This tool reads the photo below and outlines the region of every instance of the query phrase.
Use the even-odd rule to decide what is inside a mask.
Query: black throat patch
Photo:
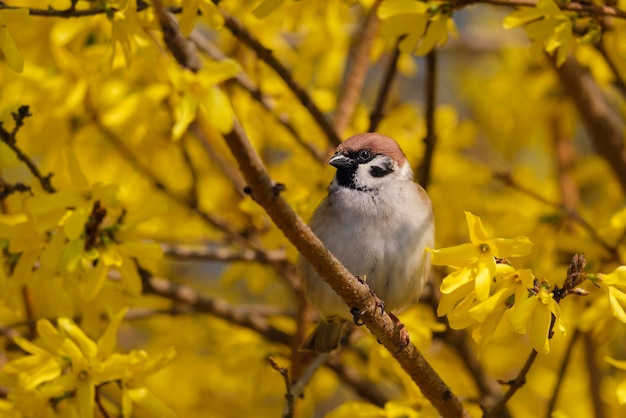
[[[357,184],[356,180],[356,176],[357,164],[349,167],[339,168],[337,169],[335,178],[339,186],[345,187],[353,189],[360,190]]]

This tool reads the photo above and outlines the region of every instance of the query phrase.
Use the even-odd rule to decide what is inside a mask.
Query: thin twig
[[[318,353],[315,358],[308,366],[302,375],[293,383],[292,388],[292,393],[296,399],[303,396],[305,388],[313,376],[316,370],[325,363],[326,363],[330,355],[329,353]]]
[[[215,216],[200,209],[198,204],[188,199],[177,194],[161,181],[147,166],[140,162],[133,153],[116,134],[102,123],[94,112],[92,116],[95,125],[106,138],[116,149],[121,155],[125,159],[139,172],[151,182],[156,189],[161,191],[174,201],[182,206],[187,207],[197,215],[207,224],[212,227],[225,233],[230,240],[234,243],[245,247],[249,246],[249,241],[238,232],[233,229],[231,225]]]
[[[560,191],[562,204],[561,205],[564,210],[575,214],[580,200],[577,185],[572,177],[572,173],[575,159],[573,142],[571,138],[565,137],[562,120],[557,115],[553,115],[550,120],[551,131],[555,157],[555,161],[558,183]],[[569,219],[570,223],[566,224],[566,229],[570,229],[573,219]]]
[[[421,163],[418,169],[418,176],[419,182],[426,190],[430,182],[432,167],[432,162],[437,139],[435,123],[436,98],[437,84],[437,50],[433,49],[427,54],[426,59],[425,95],[426,103],[425,111],[426,135],[423,141],[425,145],[424,155]]]
[[[225,175],[241,198],[245,196],[244,190],[245,184],[239,172],[230,163],[226,162],[222,155],[216,150],[204,131],[195,120],[189,127],[189,131],[193,133],[209,157],[211,161],[217,165]]]
[[[40,183],[44,191],[49,193],[53,193],[57,190],[52,186],[51,181],[52,174],[51,173],[45,176],[42,175],[37,166],[30,157],[23,152],[17,145],[16,135],[24,124],[24,120],[28,117],[32,116],[29,109],[29,106],[23,105],[19,107],[17,112],[11,112],[15,123],[14,128],[9,133],[0,122],[0,140],[10,148],[19,160],[25,164],[31,173]]]
[[[585,358],[587,369],[589,376],[589,392],[591,396],[594,413],[595,418],[602,418],[606,416],[604,410],[605,408],[603,403],[601,391],[602,389],[602,376],[597,364],[596,355],[597,344],[595,342],[590,332],[583,333],[583,339],[585,351]]]
[[[551,293],[553,298],[556,303],[560,303],[562,299],[570,295],[585,295],[586,291],[579,291],[577,286],[585,280],[586,276],[583,272],[585,265],[585,258],[583,254],[575,254],[572,258],[569,266],[567,270],[567,274],[562,289],[555,286]],[[511,386],[505,394],[498,402],[485,416],[485,418],[493,418],[500,417],[503,409],[508,401],[526,382],[526,376],[537,356],[538,352],[533,348],[524,365],[515,379],[505,383]],[[553,334],[553,329],[556,322],[556,317],[552,314],[547,336],[549,340]],[[599,387],[599,380],[596,382]]]
[[[570,95],[578,110],[598,154],[608,162],[624,192],[626,192],[626,149],[623,139],[623,135],[625,124],[623,119],[608,102],[602,91],[593,77],[572,57],[568,57],[562,65],[556,66],[554,59],[550,60],[565,89],[566,93]]]
[[[311,321],[311,308],[304,292],[296,292],[294,297],[298,298],[295,301],[296,311],[294,317],[296,327],[295,328],[291,350],[291,358],[292,376],[294,380],[299,380],[304,370],[304,367],[309,356],[309,353],[299,350],[307,336],[308,329],[307,326]]]
[[[605,16],[626,19],[626,11],[621,10],[616,8],[602,5],[598,5],[582,1],[580,2],[563,3],[559,2],[556,3],[559,8],[564,11],[576,12],[581,15],[588,16],[602,17]],[[461,8],[471,4],[488,4],[500,6],[519,7],[536,7],[538,3],[538,0],[457,0],[452,2],[455,8]]]
[[[546,418],[551,418],[558,399],[559,392],[562,385],[565,379],[565,375],[568,367],[570,363],[571,356],[573,352],[573,348],[581,335],[580,329],[576,328],[569,342],[560,365],[555,386],[553,390],[552,395],[548,404],[546,414]]]
[[[175,259],[190,261],[206,261],[225,262],[242,261],[255,262],[263,264],[267,264],[271,262],[287,262],[286,251],[281,249],[277,250],[256,251],[251,249],[233,249],[219,243],[210,243],[200,247],[192,247],[168,244],[161,244],[165,255]]]
[[[510,173],[506,172],[494,172],[494,178],[495,178],[511,188],[529,196],[538,201],[555,208],[562,212],[564,215],[580,224],[587,232],[591,238],[595,241],[609,253],[613,259],[621,263],[621,257],[616,247],[609,244],[603,239],[592,225],[576,211],[569,210],[561,204],[549,200],[534,190],[532,190],[521,185],[514,180]]]
[[[397,41],[394,49],[389,59],[388,66],[386,69],[382,83],[373,109],[370,115],[370,122],[368,130],[370,132],[376,131],[380,122],[384,116],[384,108],[390,92],[392,84],[396,76],[398,60],[400,56],[399,44],[404,37],[402,36]]]
[[[178,24],[174,21],[170,11],[164,9],[159,12],[163,17],[159,16],[163,28],[167,46],[180,65],[193,71],[198,71],[203,67],[193,43],[185,38],[180,31]],[[230,240],[244,248],[250,248],[260,251],[266,251],[253,237],[245,237],[234,229],[231,225],[207,212],[201,211],[197,204],[183,199],[181,203],[186,205],[201,217],[204,221],[225,233]],[[269,264],[280,276],[293,291],[297,293],[302,291],[293,264],[286,262],[270,262]],[[107,136],[121,149],[126,148],[124,143],[103,125],[99,123],[101,128],[108,132]],[[180,197],[166,188],[162,188],[171,197],[180,201]],[[244,28],[240,27],[247,39],[257,42]],[[133,156],[127,148],[123,154]],[[231,24],[236,24],[235,20],[231,18]],[[167,36],[172,39],[167,42]],[[230,21],[227,15],[226,22]],[[146,170],[148,174],[151,170]]]
[[[536,350],[532,349],[532,350],[525,363],[515,379],[510,382],[510,386],[508,390],[493,408],[486,414],[485,418],[495,418],[500,417],[503,409],[508,401],[526,382],[526,376],[536,358],[538,353]]]
[[[101,398],[101,388],[100,390],[101,385],[97,385],[95,389],[95,402],[101,415],[105,418],[110,418],[110,416],[105,408]]]
[[[18,192],[27,192],[31,191],[31,187],[19,182],[14,183],[10,183],[6,181],[0,176],[0,201],[5,199],[12,194]]]
[[[25,285],[22,288],[22,297],[27,320],[28,324],[29,335],[32,340],[37,336],[37,331],[34,318],[35,318],[33,306],[33,298],[31,290]]]
[[[353,369],[347,367],[339,357],[335,356],[330,356],[326,362],[326,366],[331,370],[345,383],[355,391],[357,395],[371,403],[382,408],[389,401],[389,397],[382,392],[380,390],[377,385],[376,385],[366,378],[363,377]]]
[[[189,286],[177,284],[165,279],[154,277],[144,269],[139,269],[143,285],[143,293],[157,295],[185,305],[197,312],[205,312],[239,326],[251,329],[271,341],[287,345],[291,344],[291,336],[283,331],[278,329],[271,325],[266,317],[253,310],[237,308],[220,299],[211,298],[201,294]]]
[[[380,20],[377,15],[378,9],[383,0],[376,0],[356,37],[356,42],[350,51],[347,68],[344,80],[337,99],[337,104],[333,118],[333,124],[336,131],[341,136],[352,120],[353,114],[360,97],[363,86],[369,67],[371,49],[380,24]]]
[[[299,145],[312,156],[315,161],[321,164],[326,164],[326,157],[315,145],[305,141],[291,122],[287,116],[283,114],[279,115],[275,113],[276,105],[272,102],[270,97],[264,94],[260,87],[253,82],[243,71],[242,71],[235,76],[234,81],[266,110],[276,117],[278,121],[292,136]],[[195,42],[199,49],[217,60],[223,60],[228,57],[202,33],[196,30],[193,30],[190,37],[193,42]]]
[[[152,2],[162,29],[164,42],[179,64],[193,72],[197,72],[203,67],[199,57],[196,52],[194,44],[184,37],[179,28],[178,23],[171,12],[163,6],[161,0],[152,0]]]
[[[341,140],[326,116],[322,112],[315,104],[311,97],[306,91],[295,79],[292,74],[274,55],[272,51],[261,44],[258,39],[251,34],[236,18],[223,12],[225,20],[225,26],[239,40],[255,52],[260,59],[271,68],[280,77],[299,100],[303,106],[307,109],[317,124],[324,133],[332,146],[336,146],[340,144]]]
[[[601,40],[595,46],[596,50],[600,53],[611,70],[614,77],[614,84],[623,96],[626,96],[626,82],[615,62],[615,61],[609,54]]]
[[[270,366],[281,374],[285,383],[286,391],[285,397],[286,399],[286,404],[283,413],[282,418],[293,418],[294,414],[294,398],[296,397],[292,392],[292,386],[291,381],[289,377],[289,373],[287,368],[279,366],[274,359],[270,357],[269,359]]]
[[[197,170],[192,159],[188,149],[188,138],[181,138],[179,144],[182,156],[185,163],[189,171],[191,178],[191,183],[188,194],[188,199],[192,206],[198,206],[199,202],[199,175]]]
[[[584,16],[605,17],[613,17],[626,19],[626,11],[610,6],[581,2],[560,3],[562,2],[557,3],[560,9],[566,11],[577,12]],[[115,12],[116,8],[106,7],[94,7],[87,9],[76,9],[71,7],[67,9],[59,9],[49,8],[45,9],[37,8],[28,8],[29,12],[31,16],[66,18],[74,18],[92,16]],[[538,0],[457,0],[453,3],[455,8],[462,8],[468,5],[481,3],[499,6],[518,7],[537,7]],[[16,9],[20,7],[6,5],[0,1],[0,10],[5,9]],[[141,11],[148,7],[148,3],[140,2],[137,7],[137,11]],[[181,7],[170,7],[169,10],[173,13],[180,13]],[[217,4],[218,0],[212,0]]]
[[[467,330],[456,330],[449,327],[449,322],[446,316],[436,318],[446,326],[445,332],[433,335],[435,338],[439,338],[445,342],[451,349],[455,351],[471,376],[478,389],[480,396],[480,403],[484,408],[489,409],[494,406],[502,392],[501,387],[492,377],[488,375],[478,360],[476,352],[470,345]],[[430,306],[435,314],[442,295],[440,289],[432,285],[433,279],[426,284],[432,289],[424,294],[420,300]],[[503,407],[501,417],[508,417],[510,416],[506,406]]]

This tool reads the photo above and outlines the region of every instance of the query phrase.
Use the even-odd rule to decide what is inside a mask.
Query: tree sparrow
[[[413,173],[402,150],[392,138],[376,133],[363,133],[351,137],[337,147],[336,152],[328,163],[338,169],[328,189],[328,195],[319,205],[310,222],[310,227],[326,246],[351,273],[365,280],[371,289],[384,303],[384,307],[391,311],[396,311],[418,300],[430,269],[430,259],[424,248],[434,246],[434,220],[431,202],[424,189],[413,181]],[[325,352],[330,352],[339,346],[343,326],[346,320],[353,319],[350,308],[315,271],[309,262],[300,256],[298,264],[306,296],[322,315],[322,321],[303,345],[303,349]]]

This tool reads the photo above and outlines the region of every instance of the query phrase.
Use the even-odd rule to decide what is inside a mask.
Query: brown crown
[[[397,142],[391,138],[378,133],[362,133],[353,136],[347,139],[337,147],[336,152],[339,153],[350,153],[367,150],[374,154],[382,154],[388,156],[397,162],[401,168],[407,159]]]

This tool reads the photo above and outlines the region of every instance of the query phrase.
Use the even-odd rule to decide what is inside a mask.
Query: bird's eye
[[[363,150],[359,152],[357,157],[358,157],[359,162],[366,162],[370,160],[372,156],[370,151],[367,150]]]

